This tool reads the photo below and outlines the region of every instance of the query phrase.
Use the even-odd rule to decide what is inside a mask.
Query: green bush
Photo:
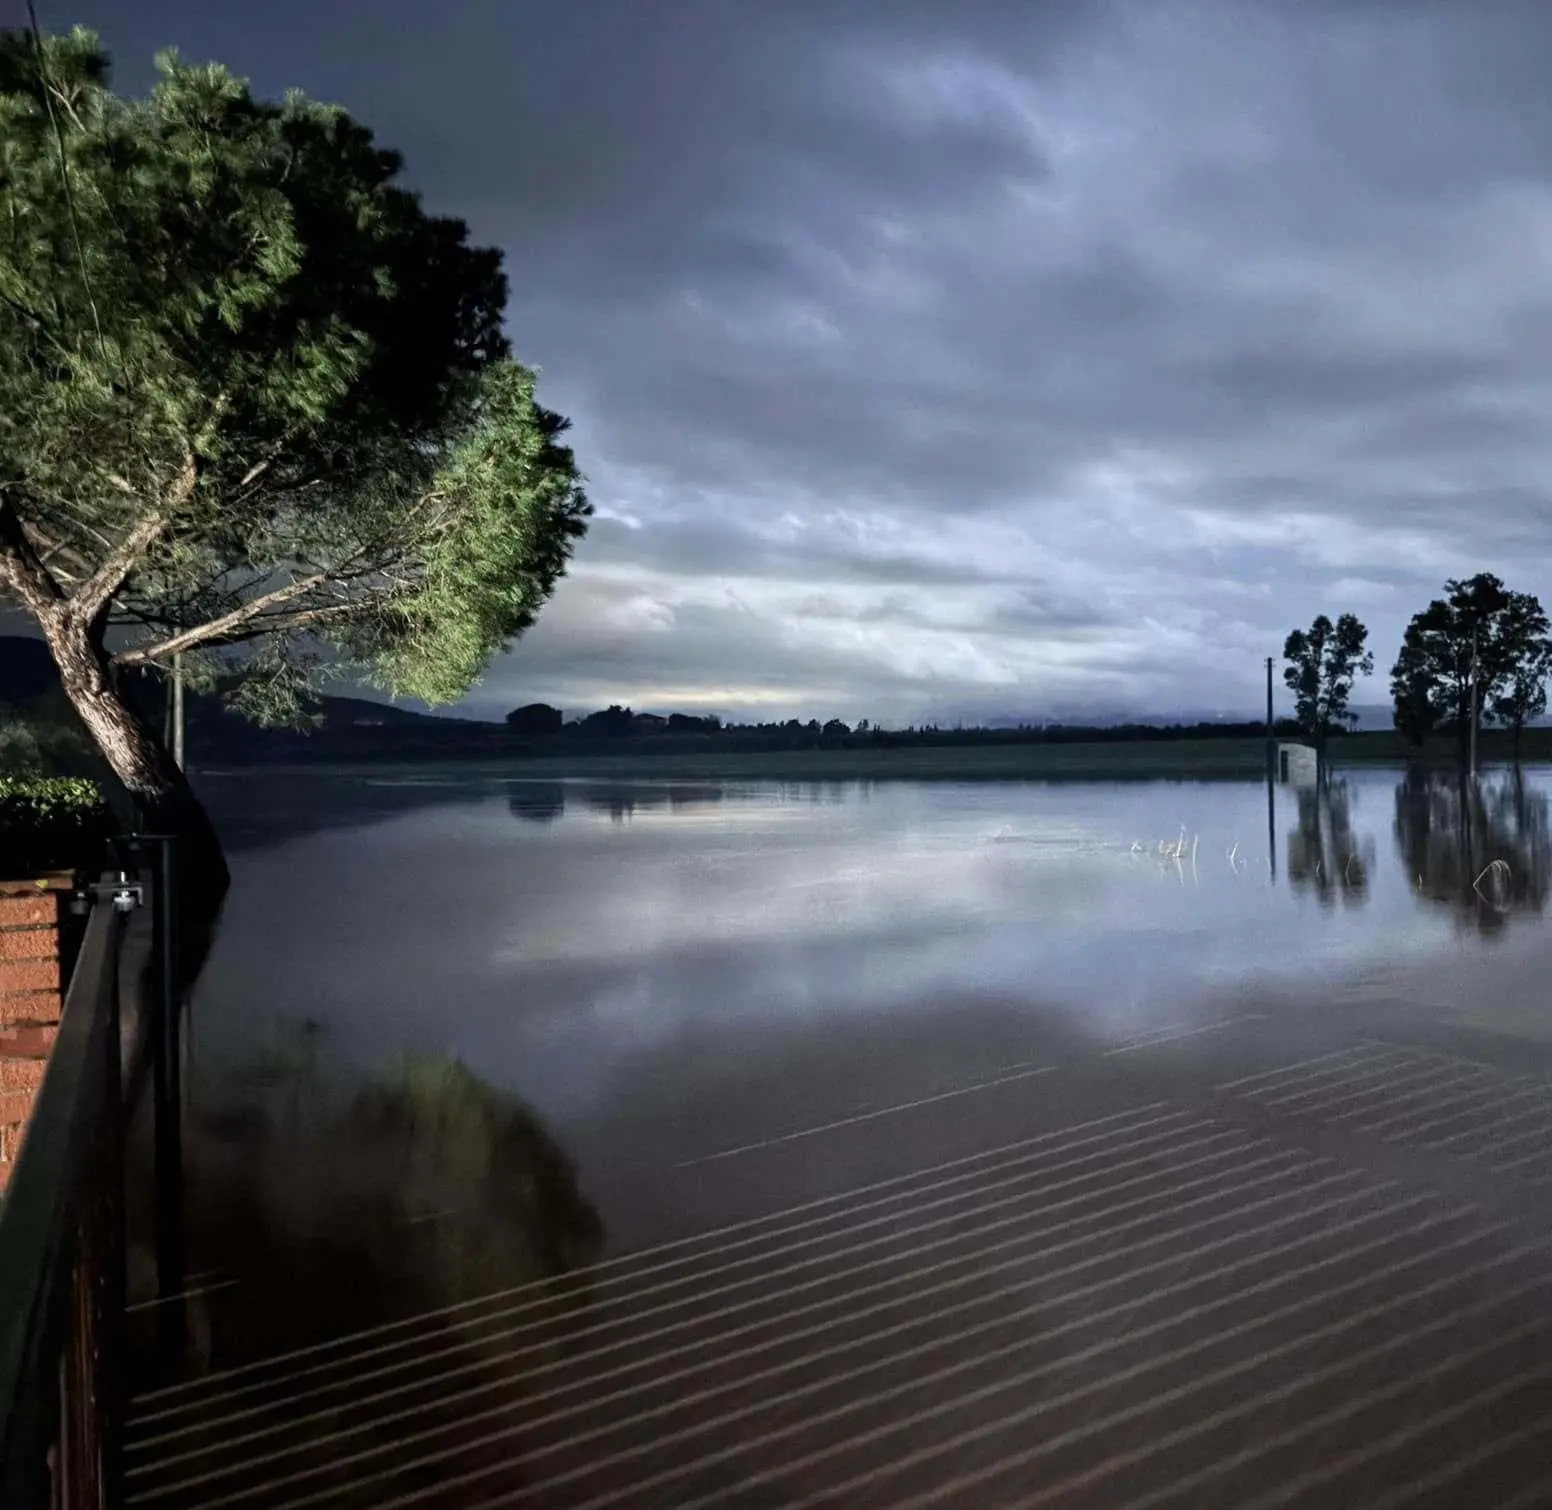
[[[0,775],[73,775],[91,769],[92,752],[81,731],[45,699],[24,707],[0,706]]]
[[[94,871],[103,865],[106,842],[118,827],[97,783],[83,778],[0,775],[0,879],[23,879],[48,871],[79,868]]]

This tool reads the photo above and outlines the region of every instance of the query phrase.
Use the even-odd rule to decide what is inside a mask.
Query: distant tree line
[[[641,714],[619,704],[567,721],[560,709],[538,702],[515,709],[505,718],[510,733],[525,744],[597,747],[604,744],[727,751],[765,752],[809,748],[880,748],[1032,743],[1067,743],[1255,737],[1265,732],[1262,721],[1204,721],[1161,725],[1137,723],[1101,726],[1052,722],[996,728],[978,726],[926,724],[888,730],[863,717],[854,725],[837,718],[740,723],[713,716]],[[1293,720],[1278,720],[1278,732],[1291,735],[1299,731]]]
[[[1395,727],[1413,748],[1440,734],[1453,735],[1464,760],[1473,728],[1493,723],[1511,734],[1517,760],[1524,728],[1545,713],[1552,670],[1552,626],[1535,595],[1510,590],[1490,572],[1445,583],[1445,594],[1412,617],[1391,674]],[[1048,721],[1008,727],[918,725],[888,729],[861,718],[855,725],[838,718],[740,723],[711,715],[641,713],[618,704],[568,720],[556,707],[534,702],[507,714],[508,733],[521,744],[762,752],[825,747],[835,748],[1145,741],[1259,737],[1266,731],[1262,720],[1097,725]],[[1347,733],[1358,721],[1350,706],[1356,680],[1373,674],[1376,659],[1367,647],[1368,629],[1353,613],[1343,613],[1334,620],[1323,614],[1286,637],[1284,683],[1294,698],[1293,716],[1274,721],[1275,736],[1304,735],[1325,759],[1329,739]]]
[[[1450,734],[1464,763],[1473,737],[1486,722],[1510,731],[1514,758],[1518,761],[1524,727],[1546,713],[1548,680],[1552,677],[1552,625],[1535,595],[1511,590],[1493,573],[1480,573],[1470,579],[1446,581],[1444,598],[1436,599],[1412,617],[1390,675],[1395,727],[1410,747],[1420,747],[1436,734]],[[1285,684],[1295,696],[1295,723],[1323,755],[1329,738],[1357,721],[1348,704],[1356,677],[1373,674],[1374,658],[1365,648],[1368,630],[1352,613],[1342,614],[1334,623],[1322,613],[1307,630],[1294,630],[1284,644]]]

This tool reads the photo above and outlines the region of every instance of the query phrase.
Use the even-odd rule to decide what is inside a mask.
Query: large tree
[[[1420,643],[1405,641],[1391,672],[1394,726],[1409,746],[1421,748],[1439,725],[1440,712],[1432,695],[1433,678]]]
[[[1546,616],[1534,595],[1512,591],[1493,573],[1480,573],[1469,579],[1452,579],[1445,584],[1448,597],[1433,601],[1410,621],[1391,678],[1398,727],[1417,743],[1435,728],[1452,728],[1463,758],[1476,721],[1495,720],[1516,730],[1516,748],[1519,730],[1545,706],[1545,682],[1552,665],[1552,641]]]
[[[1334,624],[1325,614],[1315,617],[1308,631],[1296,630],[1288,635],[1283,654],[1291,664],[1284,671],[1285,685],[1294,693],[1296,722],[1315,741],[1323,768],[1329,731],[1356,722],[1356,715],[1348,710],[1355,677],[1373,673],[1373,655],[1364,649],[1368,630],[1352,613],[1343,613]]]
[[[1511,730],[1513,758],[1518,765],[1524,727],[1547,712],[1547,683],[1552,674],[1552,625],[1535,596],[1511,591],[1500,621],[1501,658],[1505,663],[1501,690],[1494,694],[1489,711],[1495,721]]]
[[[509,712],[506,716],[506,725],[513,734],[525,738],[544,738],[560,736],[564,722],[562,711],[547,704],[535,703],[522,706]]]
[[[462,222],[430,215],[397,180],[401,161],[341,110],[291,94],[280,104],[261,101],[224,69],[158,58],[160,80],[146,99],[116,97],[95,35],[79,28],[63,38],[0,32],[0,593],[32,614],[76,712],[150,825],[186,833],[220,871],[213,831],[162,741],[122,694],[120,672],[181,661],[191,675],[231,688],[240,708],[270,720],[287,717],[322,677],[353,670],[387,691],[438,703],[461,696],[498,650],[526,628],[562,573],[589,512],[560,418],[537,404],[533,372],[513,360],[501,324],[507,289],[499,252],[470,246]]]

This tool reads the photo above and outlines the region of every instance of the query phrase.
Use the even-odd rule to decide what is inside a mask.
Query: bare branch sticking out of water
[[[1512,883],[1512,871],[1507,862],[1500,858],[1492,861],[1482,870],[1473,883],[1473,890],[1497,912],[1507,914],[1509,909],[1498,897],[1502,896],[1504,887]],[[1482,890],[1482,880],[1492,874],[1495,879],[1502,878],[1502,885],[1495,888],[1499,896],[1491,897]]]

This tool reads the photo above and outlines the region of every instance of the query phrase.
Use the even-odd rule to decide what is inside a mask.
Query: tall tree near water
[[[160,738],[121,695],[118,672],[181,661],[195,679],[230,687],[237,707],[265,721],[285,721],[323,676],[354,668],[383,689],[440,704],[463,694],[498,650],[527,627],[556,584],[590,513],[560,418],[536,403],[534,373],[512,359],[501,321],[507,290],[498,251],[470,246],[462,222],[430,215],[396,180],[401,162],[342,110],[294,95],[264,103],[220,66],[188,67],[166,53],[150,96],[131,101],[108,89],[108,60],[90,31],[56,38],[0,32],[0,596],[28,610],[46,640],[74,709],[150,825],[188,835],[213,879],[225,881],[215,832]]]
[[[1365,650],[1368,630],[1352,613],[1345,613],[1333,624],[1327,615],[1316,616],[1308,630],[1295,630],[1286,639],[1283,655],[1291,663],[1284,671],[1285,685],[1294,693],[1296,722],[1314,741],[1324,769],[1326,744],[1331,730],[1357,721],[1348,706],[1356,677],[1373,673],[1373,655]]]
[[[1552,673],[1552,625],[1538,600],[1531,594],[1510,593],[1500,623],[1501,650],[1505,665],[1502,690],[1494,695],[1489,712],[1496,722],[1512,730],[1512,757],[1518,765],[1524,727],[1547,712],[1547,682]]]
[[[1514,730],[1517,755],[1520,730],[1546,707],[1546,680],[1552,672],[1552,630],[1536,596],[1511,590],[1493,573],[1480,573],[1469,579],[1452,579],[1445,584],[1448,597],[1433,601],[1409,623],[1391,680],[1398,727],[1417,744],[1436,728],[1452,728],[1463,760],[1475,720],[1492,719]],[[1473,680],[1476,686],[1475,715],[1472,696]]]

